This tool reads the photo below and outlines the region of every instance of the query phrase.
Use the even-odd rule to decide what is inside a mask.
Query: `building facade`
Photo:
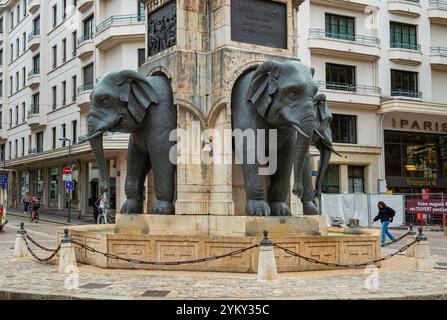
[[[0,6],[1,46],[1,106],[0,115],[1,121],[0,145],[9,171],[8,200],[10,207],[20,207],[22,194],[28,191],[42,199],[44,209],[64,212],[68,205],[69,195],[66,191],[63,179],[63,168],[69,166],[68,160],[70,157],[75,188],[71,195],[74,215],[91,214],[92,202],[97,196],[98,175],[90,149],[89,144],[79,144],[80,139],[87,134],[86,120],[90,105],[89,97],[97,78],[109,71],[124,69],[136,70],[145,58],[145,21],[144,8],[138,1],[34,0],[3,1]],[[110,175],[112,183],[112,207],[124,197],[123,191],[124,187],[120,172],[126,165],[128,135],[119,135],[106,136],[105,148],[110,160]]]
[[[287,50],[297,55],[304,63],[312,65],[321,91],[327,95],[333,115],[333,128],[335,148],[343,157],[334,155],[324,185],[324,193],[384,192],[387,187],[395,192],[419,192],[423,189],[445,193],[447,186],[446,149],[447,117],[447,1],[440,0],[306,0],[292,14],[297,14],[298,25],[288,27],[296,33],[296,38],[286,41]],[[62,170],[66,166],[70,150],[75,186],[72,196],[74,210],[83,215],[90,214],[92,201],[97,195],[98,173],[88,144],[79,144],[79,138],[87,133],[86,119],[90,106],[89,97],[96,80],[107,71],[138,68],[150,55],[163,56],[145,40],[146,26],[144,7],[139,1],[76,0],[16,0],[3,2],[0,6],[1,111],[0,147],[9,171],[9,206],[20,206],[21,195],[27,191],[39,196],[47,210],[64,211],[67,206],[67,193],[64,187]],[[110,162],[112,206],[119,208],[123,202],[128,136],[115,134],[105,137],[105,150]],[[171,45],[186,50],[194,47],[195,57],[203,58],[198,50],[202,45],[196,35],[187,37],[177,28],[177,42]],[[219,30],[208,30],[212,35],[209,46],[219,48]]]

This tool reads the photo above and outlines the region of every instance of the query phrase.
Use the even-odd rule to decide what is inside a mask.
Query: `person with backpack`
[[[32,211],[30,220],[33,222],[38,223],[39,221],[39,215],[40,203],[39,199],[36,197],[32,197],[31,201],[31,205]]]
[[[395,210],[394,210],[390,207],[387,206],[384,202],[380,201],[378,204],[379,214],[374,218],[374,222],[380,220],[382,224],[381,238],[381,242],[382,248],[386,243],[386,236],[387,236],[393,241],[397,240],[396,239],[388,230],[389,224],[393,222],[393,219],[395,215]]]
[[[22,201],[24,209],[24,213],[27,214],[29,209],[30,209],[31,196],[29,192],[27,192],[23,195],[22,200]]]

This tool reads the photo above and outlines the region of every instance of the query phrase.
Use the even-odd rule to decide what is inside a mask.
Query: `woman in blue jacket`
[[[396,239],[388,230],[389,224],[393,222],[393,219],[395,215],[395,211],[391,208],[387,206],[384,202],[383,203],[382,201],[378,203],[378,207],[379,211],[378,215],[374,218],[374,222],[380,220],[382,224],[381,239],[381,244],[383,247],[386,243],[386,236],[387,236],[393,241],[397,240]]]

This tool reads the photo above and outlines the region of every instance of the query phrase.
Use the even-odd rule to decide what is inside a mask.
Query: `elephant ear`
[[[278,81],[280,65],[276,62],[268,61],[255,70],[251,81],[249,90],[248,95],[248,101],[251,105],[255,107],[259,115],[263,117],[266,115],[271,104],[273,95],[277,92],[278,88]]]
[[[118,73],[118,83],[120,100],[127,103],[128,110],[138,123],[140,123],[144,120],[147,110],[151,104],[159,104],[159,99],[152,85],[150,84],[148,79],[137,72],[130,70],[124,70]]]

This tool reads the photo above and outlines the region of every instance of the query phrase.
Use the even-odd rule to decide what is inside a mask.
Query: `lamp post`
[[[65,137],[58,140],[65,142],[68,142],[69,146],[68,148],[69,154],[69,160],[68,158],[69,163],[68,164],[70,169],[72,169],[71,160],[71,155],[72,143],[71,139]],[[67,190],[68,192],[68,219],[67,221],[70,225],[71,221],[71,204],[72,192],[71,190]]]

